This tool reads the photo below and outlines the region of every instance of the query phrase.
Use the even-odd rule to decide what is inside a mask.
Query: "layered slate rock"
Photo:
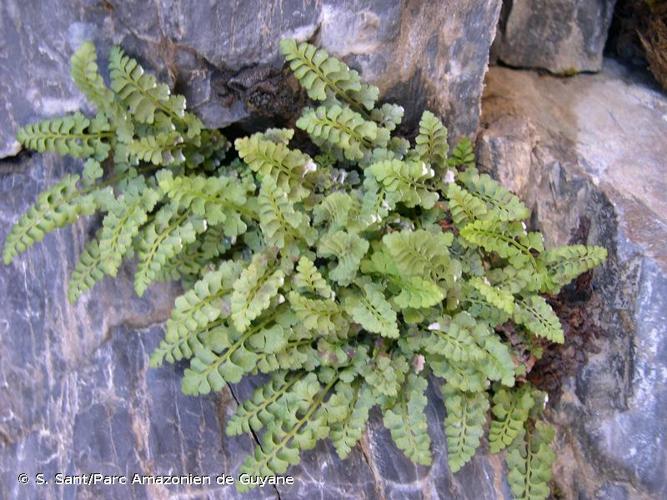
[[[589,225],[588,243],[605,246],[609,251],[609,261],[593,274],[593,293],[585,312],[593,316],[604,333],[597,339],[588,360],[574,377],[567,379],[562,396],[548,415],[559,427],[555,475],[560,489],[573,498],[665,498],[667,494],[667,447],[664,424],[667,418],[667,198],[667,99],[651,81],[643,81],[612,61],[607,61],[599,75],[580,75],[568,80],[494,67],[488,75],[479,152],[483,166],[529,203],[537,225],[544,231],[548,244],[566,244],[578,228]]]
[[[616,0],[505,0],[497,37],[494,46],[494,56],[504,63],[513,67],[545,69],[553,73],[567,75],[588,71],[599,71],[602,66],[603,52]]]
[[[17,127],[37,118],[81,109],[84,101],[69,79],[69,57],[84,40],[94,40],[104,56],[111,43],[119,44],[187,96],[188,103],[210,127],[222,127],[248,117],[251,112],[272,121],[289,121],[302,107],[282,68],[282,60],[278,53],[278,43],[283,36],[314,41],[362,71],[364,78],[380,86],[383,95],[404,105],[408,111],[407,122],[416,122],[418,112],[425,106],[445,117],[454,135],[474,133],[478,122],[482,84],[488,61],[489,46],[494,38],[501,0],[451,0],[442,5],[429,2],[392,0],[303,2],[299,0],[252,2],[233,0],[212,3],[188,0],[146,2],[73,0],[34,2],[6,0],[0,6],[0,108],[5,118],[0,123],[0,159],[19,151],[14,136]]]

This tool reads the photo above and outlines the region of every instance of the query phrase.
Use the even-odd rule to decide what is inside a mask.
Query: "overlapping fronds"
[[[566,341],[558,318],[541,293],[555,293],[575,277],[601,264],[607,255],[604,248],[577,245],[545,250],[541,234],[527,231],[528,207],[488,175],[477,172],[472,142],[463,137],[450,152],[446,127],[432,112],[423,113],[414,143],[395,134],[405,112],[400,105],[378,103],[379,89],[362,82],[356,71],[313,44],[284,40],[280,47],[294,75],[317,106],[305,108],[295,125],[306,133],[278,127],[235,139],[233,151],[220,131],[206,128],[200,119],[185,110],[185,98],[175,95],[118,47],[109,54],[110,87],[99,72],[94,45],[85,42],[72,58],[72,79],[98,111],[94,118],[78,113],[29,125],[17,131],[24,147],[84,159],[81,175],[70,173],[43,192],[7,235],[2,258],[8,264],[51,231],[100,211],[97,235],[82,250],[70,280],[68,298],[73,302],[107,275],[116,276],[125,260],[135,259],[134,290],[142,296],[155,281],[181,279],[185,291],[176,300],[163,339],[151,355],[151,366],[188,359],[181,387],[187,395],[204,395],[240,381],[247,375],[265,374],[265,381],[227,422],[227,434],[255,433],[260,444],[246,460],[241,471],[260,476],[282,474],[321,439],[329,437],[341,459],[347,457],[361,439],[372,408],[378,406],[395,444],[413,461],[427,466],[432,461],[427,382],[435,377],[442,385],[449,466],[454,473],[471,460],[481,443],[492,398],[489,446],[492,453],[506,450],[510,485],[517,498],[546,498],[551,471],[553,430],[539,420],[543,398],[524,378],[533,365],[497,327],[513,320],[516,337],[536,344]]]

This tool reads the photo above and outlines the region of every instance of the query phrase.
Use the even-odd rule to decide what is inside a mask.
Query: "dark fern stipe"
[[[424,111],[414,144],[395,134],[404,110],[395,104],[377,104],[379,89],[362,82],[358,73],[314,45],[284,39],[280,48],[293,74],[315,104],[305,109],[296,124],[320,150],[314,157],[290,146],[295,130],[271,129],[235,140],[234,149],[219,131],[208,129],[187,109],[184,97],[173,94],[118,47],[109,56],[110,88],[99,74],[94,45],[86,42],[72,57],[72,78],[98,111],[92,118],[78,113],[29,125],[17,132],[23,147],[86,159],[81,175],[68,175],[45,191],[13,227],[5,242],[3,256],[6,265],[49,232],[92,214],[103,214],[101,229],[82,251],[68,287],[72,303],[107,275],[115,276],[124,259],[136,259],[135,290],[140,295],[157,280],[181,280],[187,291],[176,300],[163,340],[150,358],[152,365],[189,359],[181,387],[187,395],[207,394],[255,373],[268,374],[268,381],[240,405],[227,426],[227,434],[258,433],[261,445],[245,460],[242,471],[259,475],[283,473],[320,439],[329,438],[344,459],[360,440],[372,407],[379,407],[396,445],[414,462],[427,465],[433,460],[425,410],[427,379],[439,379],[447,415],[444,423],[450,468],[456,473],[477,452],[491,414],[488,437],[490,452],[506,452],[509,484],[517,498],[547,498],[551,476],[553,428],[541,418],[546,396],[524,380],[527,368],[495,327],[511,321],[538,357],[541,339],[564,343],[561,323],[541,294],[553,294],[578,275],[604,262],[606,249],[579,245],[545,249],[541,233],[526,231],[529,208],[490,177],[477,171],[471,141],[465,138],[450,152],[446,128],[434,114]]]

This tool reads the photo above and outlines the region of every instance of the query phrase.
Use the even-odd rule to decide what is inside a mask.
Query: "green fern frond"
[[[492,286],[487,279],[486,283],[481,277],[472,277],[468,282],[484,299],[487,302],[494,307],[511,315],[514,310],[514,298],[511,292]]]
[[[231,318],[236,328],[241,332],[246,331],[252,321],[260,315],[263,311],[269,307],[271,299],[277,295],[278,291],[284,284],[285,274],[281,269],[275,269],[270,266],[270,262],[266,255],[257,254],[243,271],[233,285],[233,293],[231,297]]]
[[[102,262],[99,249],[99,239],[93,239],[88,242],[81,253],[75,268],[70,277],[68,288],[68,299],[71,304],[75,303],[83,293],[90,289],[98,282],[104,278],[105,273],[102,267]]]
[[[406,162],[399,160],[386,160],[374,164],[366,169],[389,194],[390,203],[394,204],[400,202],[409,207],[421,206],[426,209],[432,208],[439,199],[438,193],[433,190],[429,184],[429,180],[433,178],[435,172],[423,162]]]
[[[319,351],[312,347],[312,338],[300,338],[297,336],[289,338],[283,350],[276,353],[270,353],[266,352],[258,353],[255,370],[253,370],[252,374],[261,373],[267,374],[279,370],[303,370],[307,372],[311,372],[317,369],[321,364],[321,357]]]
[[[511,316],[502,310],[495,307],[491,304],[478,292],[474,288],[469,287],[463,299],[467,306],[467,312],[477,319],[495,327],[509,320]]]
[[[557,293],[561,287],[570,282],[581,274],[602,264],[607,257],[607,251],[604,247],[577,245],[570,245],[548,250],[539,256],[538,262],[546,267],[546,278],[543,283],[541,291],[548,293]]]
[[[263,134],[255,134],[249,137],[237,139],[235,145],[240,157],[252,170],[258,174],[260,181],[270,176],[280,188],[290,194],[291,199],[300,200],[309,192],[303,186],[305,176],[316,170],[316,165],[310,157],[299,151],[290,149],[284,144],[265,139]]]
[[[267,243],[282,249],[289,240],[304,240],[312,244],[315,234],[311,229],[308,216],[302,212],[295,210],[287,192],[278,187],[272,177],[264,177],[257,201],[257,210],[262,233]]]
[[[109,154],[110,146],[107,141],[111,134],[108,122],[100,115],[91,121],[79,112],[66,116],[42,121],[28,125],[19,129],[17,133],[17,139],[24,147],[41,153],[46,152],[51,152],[63,155],[68,155],[79,158],[93,157],[100,161],[105,159]]]
[[[377,395],[383,395],[393,398],[398,395],[404,381],[409,368],[409,364],[403,355],[397,353],[393,357],[383,354],[374,356],[374,362],[364,369],[362,373],[365,380],[372,388]]]
[[[330,335],[334,335],[341,326],[340,320],[341,312],[339,306],[332,300],[310,299],[292,291],[288,295],[289,302],[292,309],[302,323],[303,328],[310,330],[318,334]]]
[[[399,105],[388,103],[384,103],[379,109],[377,108],[372,109],[370,117],[382,127],[390,131],[394,131],[402,121],[404,114],[404,108]],[[409,142],[405,146],[405,152],[409,147]]]
[[[486,204],[488,209],[485,215],[487,220],[492,219],[503,221],[521,221],[530,217],[530,210],[514,195],[504,188],[487,174],[479,175],[473,168],[463,177],[467,189],[471,195]]]
[[[73,80],[77,86],[90,102],[91,102],[100,110],[104,110],[113,104],[113,94],[107,86],[98,71],[97,58],[95,46],[92,42],[87,41],[80,46],[71,58],[71,75]]]
[[[372,110],[379,95],[378,88],[361,82],[357,72],[348,68],[343,62],[329,55],[325,50],[304,42],[298,43],[292,39],[283,39],[280,43],[280,49],[294,75],[306,91],[311,99],[322,101],[332,97],[359,109]]]
[[[182,125],[179,126],[179,130],[184,132],[187,139],[194,139],[195,144],[199,145],[202,133],[204,132],[204,123],[194,114],[189,112],[185,112],[182,118]],[[183,101],[183,106],[185,109],[185,98],[182,96],[174,96],[175,101]]]
[[[543,500],[549,497],[549,485],[552,475],[551,467],[555,459],[555,455],[550,446],[555,434],[553,427],[539,420],[533,428],[521,433],[508,453],[506,459],[508,470],[508,481],[515,498],[521,500]]]
[[[228,251],[232,245],[233,237],[226,237],[226,228],[223,224],[214,226],[207,226],[205,232],[199,235],[196,241],[185,246],[183,250],[165,263],[156,277],[156,281],[170,281],[183,279],[188,289],[201,277],[201,275],[209,270],[211,263],[218,263],[220,257]]]
[[[369,242],[356,234],[343,231],[338,231],[324,235],[320,240],[317,247],[317,252],[318,256],[331,258],[335,257],[338,261],[336,266],[331,269],[329,273],[329,278],[341,285],[347,285],[354,279],[360,264],[361,260],[368,250],[369,246]]]
[[[389,201],[388,193],[383,188],[372,176],[368,176],[364,181],[364,187],[365,191],[362,198],[360,218],[360,226],[365,226],[364,228],[376,226],[383,222],[389,214],[391,207]]]
[[[520,389],[510,390],[503,388],[498,389],[493,396],[493,403],[492,412],[495,417],[491,424],[489,435],[489,445],[491,453],[497,453],[513,443],[516,438],[521,434],[523,430],[531,409],[535,403],[530,391],[525,389],[527,386]]]
[[[166,322],[165,344],[179,344],[182,339],[194,336],[215,321],[221,318],[225,318],[231,314],[231,306],[228,295],[232,290],[233,285],[241,274],[241,265],[233,261],[225,261],[216,269],[207,273],[189,290],[175,300],[174,306],[170,319]],[[158,366],[161,362],[161,358],[157,357],[151,361]]]
[[[475,156],[472,143],[469,138],[463,137],[457,144],[452,151],[450,156],[448,159],[448,165],[451,167],[475,167]]]
[[[223,161],[230,146],[230,144],[222,133],[218,130],[202,129],[197,137],[191,139],[189,136],[190,131],[186,129],[185,136],[185,142],[182,147],[181,150],[186,159],[185,167],[189,170],[195,170],[199,169],[205,172],[214,172],[221,167]],[[192,115],[186,112],[185,118],[186,120]]]
[[[317,205],[313,208],[313,221],[314,225],[318,226],[325,222],[328,222],[328,230],[333,231],[350,227],[357,227],[356,218],[358,217],[360,208],[358,201],[351,194],[338,191],[328,195]]]
[[[528,263],[534,263],[534,258],[530,250],[542,251],[544,247],[540,233],[527,233],[520,222],[507,223],[494,220],[478,220],[463,227],[460,234],[468,242],[483,248],[487,251],[497,253],[500,257],[508,259],[510,264],[518,268],[523,267]]]
[[[231,327],[227,329],[226,333],[216,345],[199,345],[194,349],[189,368],[185,370],[182,382],[182,389],[185,394],[194,395],[202,395],[221,390],[226,383],[238,383],[244,375],[251,373],[256,366],[258,359],[257,350],[271,353],[279,350],[286,345],[286,333],[284,328],[279,325],[268,326],[264,322],[240,332],[235,328]]]
[[[506,267],[493,269],[488,272],[487,275],[492,285],[513,294],[517,294],[526,289],[534,278],[534,273],[532,273],[530,269],[523,268],[517,269],[507,265]]]
[[[422,337],[422,346],[425,351],[437,355],[442,355],[449,360],[458,363],[472,363],[480,361],[485,358],[485,353],[476,343],[474,338],[469,331],[470,325],[466,320],[462,312],[457,317],[432,323],[428,328],[428,333],[424,333]]]
[[[450,262],[448,248],[453,240],[451,234],[443,233],[433,233],[420,229],[415,231],[405,230],[387,234],[381,239],[397,270],[404,276],[416,276],[427,277],[433,280],[438,280],[444,273],[451,272],[449,268]]]
[[[322,276],[313,262],[303,255],[299,261],[296,268],[297,272],[294,276],[292,283],[298,292],[309,292],[317,295],[325,299],[334,298],[334,292],[326,280]]]
[[[516,367],[508,345],[502,342],[498,336],[494,335],[487,329],[487,334],[478,339],[478,345],[483,348],[486,354],[484,362],[479,369],[485,374],[486,378],[492,381],[500,381],[503,386],[511,387],[515,385]]]
[[[393,440],[399,449],[403,451],[408,458],[417,463],[424,465],[430,465],[432,461],[430,447],[431,443],[425,411],[427,400],[425,393],[428,384],[426,378],[410,373],[396,403],[389,409],[384,412],[384,425],[390,432]]]
[[[353,395],[353,389],[351,384],[343,380],[339,380],[335,385],[330,396],[324,405],[325,410],[327,414],[327,422],[329,426],[342,422],[349,416],[350,410],[350,405]]]
[[[400,333],[397,324],[397,317],[396,313],[386,299],[380,287],[371,283],[365,283],[361,288],[364,293],[353,293],[344,298],[343,307],[345,310],[355,322],[361,325],[367,331],[379,334],[384,337],[394,338],[398,338]]]
[[[154,76],[146,73],[136,60],[127,56],[119,47],[112,47],[109,58],[109,70],[111,82],[111,88],[123,104],[137,121],[141,123],[153,124],[155,120],[155,113],[159,111],[170,117],[183,118],[185,113],[185,99],[181,96],[172,96],[168,86],[164,84],[158,84]]]
[[[485,392],[472,393],[460,391],[447,384],[442,387],[442,392],[447,412],[447,416],[445,420],[445,431],[447,438],[447,450],[449,467],[452,472],[457,472],[472,458],[480,444],[489,404],[488,398]]]
[[[81,191],[76,187],[80,176],[71,174],[66,176],[53,186],[40,194],[36,202],[23,214],[12,228],[6,238],[3,251],[3,259],[5,264],[11,263],[17,255],[25,251],[34,244],[42,240],[46,234],[76,221],[79,217],[92,214],[97,210],[98,206],[94,193]]]
[[[146,187],[144,182],[135,182],[112,204],[108,213],[103,220],[100,236],[100,257],[102,261],[103,270],[111,276],[116,276],[119,267],[124,257],[131,248],[133,238],[139,233],[140,227],[148,220],[148,214],[154,207],[158,201],[160,196],[156,190]]]
[[[207,223],[213,226],[222,225],[225,235],[229,237],[235,237],[246,232],[247,226],[240,216],[245,215],[251,217],[255,215],[248,209],[246,188],[235,179],[225,176],[209,177],[189,175],[185,176],[173,176],[172,171],[162,170],[156,174],[160,188],[169,198],[173,204],[182,210],[189,210],[194,214],[205,219]]]
[[[487,215],[487,208],[485,203],[480,199],[476,197],[465,189],[461,188],[458,184],[452,183],[447,186],[446,195],[448,199],[450,212],[454,223],[459,227],[463,227],[467,224],[479,220],[485,220]]]
[[[419,123],[419,132],[415,140],[416,145],[415,150],[420,160],[428,164],[437,169],[443,169],[447,164],[447,156],[449,149],[447,141],[447,130],[439,119],[434,114],[429,111],[424,111]]]
[[[283,144],[287,146],[293,138],[295,133],[294,129],[288,128],[269,128],[258,134],[263,138],[277,144]]]
[[[251,371],[256,361],[256,355],[248,350],[244,344],[248,337],[232,328],[226,330],[222,337],[226,342],[218,344],[218,349],[215,350],[204,344],[195,344],[189,368],[184,371],[181,387],[182,392],[186,395],[205,395],[213,391],[220,391],[228,383],[235,383],[240,381],[243,375]]]
[[[533,334],[539,337],[543,337],[555,343],[564,343],[564,335],[560,321],[549,304],[541,297],[536,295],[532,295],[516,301],[513,319],[519,324],[523,325]]]
[[[338,455],[341,459],[345,459],[349,455],[353,448],[360,440],[366,427],[369,417],[370,410],[376,403],[375,399],[369,386],[363,383],[358,383],[353,386],[345,384],[341,390],[345,392],[344,397],[347,404],[347,412],[344,417],[336,420],[331,426],[331,433],[330,438],[335,448]]]
[[[396,258],[391,255],[386,249],[376,243],[374,246],[374,251],[366,258],[362,262],[360,266],[361,273],[368,275],[380,275],[383,279],[388,277],[390,282],[395,282],[399,287],[403,281],[412,278],[411,273],[405,273],[399,269]]]
[[[447,359],[443,356],[427,356],[431,369],[436,376],[445,379],[448,385],[460,391],[468,393],[479,393],[487,390],[490,385],[486,375],[479,366],[468,363],[457,363]]]
[[[183,145],[183,137],[177,132],[161,133],[157,135],[149,135],[132,141],[128,146],[129,159],[134,163],[141,161],[153,164],[157,166],[170,166],[182,164],[186,159],[182,151]]]
[[[418,309],[431,307],[443,301],[445,296],[442,289],[434,281],[416,276],[398,279],[395,281],[401,292],[393,298],[394,303],[402,309],[411,308]]]
[[[172,339],[163,339],[151,354],[150,361],[150,367],[158,367],[162,365],[165,360],[169,363],[174,363],[181,360],[192,358],[196,350],[202,348],[205,343],[218,342],[214,339],[228,337],[228,329],[222,320],[217,320],[207,324],[205,327],[195,330],[180,338]]]
[[[95,182],[99,180],[103,175],[104,171],[99,161],[92,158],[90,158],[84,162],[84,167],[82,173],[82,182],[86,187],[93,188]]]
[[[290,391],[300,379],[296,374],[278,371],[273,373],[271,379],[265,384],[257,388],[251,397],[238,406],[234,414],[228,422],[225,431],[228,436],[236,436],[244,433],[259,432],[266,425],[275,419],[281,412],[287,412],[294,395]]]
[[[334,104],[330,106],[321,106],[315,109],[306,108],[296,123],[297,127],[307,132],[315,142],[319,144],[326,143],[341,150],[346,159],[353,161],[360,160],[375,147],[385,147],[389,140],[389,131],[379,127],[374,122],[365,120],[363,116],[346,106],[342,107]]]
[[[287,347],[289,339],[293,336],[293,331],[290,326],[285,326],[277,322],[268,326],[264,326],[248,338],[248,345],[251,350],[256,353],[260,352],[262,353],[273,354],[281,352]]]
[[[260,440],[260,445],[256,448],[254,453],[248,457],[241,467],[241,472],[263,476],[284,473],[290,465],[296,465],[300,460],[300,451],[314,448],[317,441],[325,437],[329,431],[327,423],[327,414],[323,407],[324,400],[329,391],[336,382],[336,378],[323,388],[319,383],[314,375],[307,383],[300,387],[295,392],[299,398],[294,406],[269,425]]]
[[[138,245],[138,264],[134,279],[134,287],[137,295],[142,296],[148,286],[157,280],[164,266],[177,255],[184,250],[185,245],[192,243],[196,240],[197,236],[205,231],[206,225],[205,221],[198,217],[190,217],[188,213],[179,214],[173,205],[166,205],[157,214],[154,221],[148,225],[141,233]]]

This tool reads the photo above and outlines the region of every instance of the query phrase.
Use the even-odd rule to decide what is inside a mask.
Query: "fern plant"
[[[465,137],[450,151],[447,130],[434,114],[424,111],[414,145],[395,134],[404,112],[399,105],[377,103],[378,89],[361,81],[358,74],[320,48],[286,39],[280,47],[296,78],[316,105],[305,109],[295,125],[320,151],[315,156],[291,147],[294,129],[270,129],[229,143],[220,131],[205,128],[196,116],[186,111],[184,98],[173,94],[118,47],[109,56],[110,88],[99,74],[94,46],[86,42],[71,59],[73,80],[98,110],[93,118],[79,113],[26,126],[17,133],[24,147],[86,159],[81,175],[69,175],[45,191],[13,227],[5,242],[3,255],[6,265],[51,231],[93,214],[102,215],[98,235],[83,248],[69,285],[69,300],[74,301],[106,276],[115,276],[124,260],[136,259],[135,289],[140,296],[156,281],[180,279],[186,290],[176,301],[163,339],[151,357],[152,366],[188,359],[181,387],[186,394],[208,394],[256,373],[268,374],[268,381],[240,406],[226,427],[229,435],[251,432],[261,436],[260,444],[241,469],[254,475],[282,474],[321,439],[330,438],[341,458],[346,458],[362,436],[372,408],[379,408],[395,443],[411,459],[426,466],[433,461],[425,411],[428,379],[438,379],[448,416],[444,422],[450,467],[455,473],[480,449],[491,412],[489,446],[491,453],[507,449],[508,479],[517,498],[546,498],[553,454],[549,448],[554,431],[540,419],[544,396],[524,380],[528,368],[496,327],[511,320],[527,339],[564,342],[561,323],[541,294],[554,293],[576,276],[602,263],[606,249],[577,245],[545,250],[541,234],[526,230],[527,206],[487,175],[477,172],[471,141]]]

